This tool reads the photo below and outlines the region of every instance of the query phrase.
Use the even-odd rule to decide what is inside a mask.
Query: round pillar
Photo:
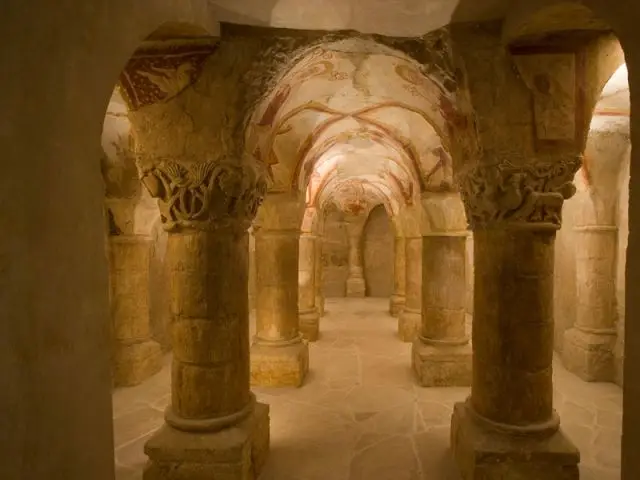
[[[415,339],[420,329],[421,323],[422,287],[422,236],[415,237],[405,237],[405,303],[404,308],[400,314],[398,320],[398,334],[400,339],[404,342],[410,342]]]
[[[535,163],[517,166],[507,162],[495,165],[479,166],[469,171],[460,180],[467,216],[474,236],[474,312],[472,333],[473,353],[471,394],[466,403],[455,404],[451,430],[452,450],[464,478],[475,478],[481,473],[491,478],[516,477],[525,480],[578,478],[579,452],[559,428],[559,418],[553,407],[552,368],[554,329],[553,315],[554,253],[555,232],[560,227],[562,202],[574,194],[573,177],[580,165],[579,159],[570,156],[547,163]]]
[[[299,271],[298,275],[299,289],[299,296],[298,300],[300,331],[303,337],[309,341],[317,341],[319,332],[319,321],[320,315],[316,305],[316,274],[315,265],[317,236],[310,233],[303,233],[300,235],[299,248]]]
[[[414,341],[412,348],[412,364],[421,386],[466,386],[471,384],[471,350],[466,330],[466,242],[467,232],[463,231],[427,235],[423,237],[422,270],[422,312],[420,333]]]
[[[559,423],[552,404],[553,312],[553,282],[555,229],[494,229],[496,230],[474,230],[475,277],[474,323],[473,327],[474,365],[471,404],[477,415],[491,422],[508,426],[514,429],[554,431]]]
[[[299,295],[299,272],[300,223],[304,204],[300,204],[297,199],[285,194],[269,194],[266,199],[255,227],[256,295],[256,331],[251,348],[251,384],[262,386],[301,386],[308,371],[308,346],[300,332],[298,303]]]
[[[349,244],[348,267],[348,276],[346,282],[346,297],[364,297],[366,293],[366,287],[363,272],[362,258],[361,239],[362,229],[358,229],[354,228],[349,231]]]
[[[110,268],[112,326],[114,345],[112,361],[112,378],[115,386],[132,386],[140,383],[159,371],[162,366],[162,350],[160,344],[151,338],[149,302],[149,282],[151,238],[140,235],[108,236]]]
[[[189,431],[196,430],[210,431],[226,427],[249,415],[254,407],[255,400],[249,388],[249,335],[247,294],[248,280],[248,234],[241,224],[209,231],[192,229],[169,233],[166,254],[167,270],[170,277],[170,302],[171,306],[173,358],[172,369],[172,402],[167,413],[167,422],[176,428]]]
[[[563,362],[566,368],[586,381],[613,381],[615,377],[614,350],[617,335],[616,328],[616,294],[615,290],[616,272],[616,254],[618,247],[618,228],[614,225],[588,225],[576,227],[574,231],[576,238],[576,288],[577,308],[575,325],[565,332],[562,354]]]
[[[141,179],[152,195],[158,198],[163,226],[168,232],[167,249],[165,258],[170,284],[171,339],[173,352],[171,392],[171,403],[165,414],[166,425],[152,436],[144,448],[150,459],[144,471],[144,480],[180,480],[193,476],[245,478],[241,471],[259,470],[264,462],[269,442],[268,407],[257,403],[249,387],[248,230],[267,186],[252,164],[203,163],[191,164],[167,161],[144,170]],[[243,452],[250,448],[256,454],[248,457]],[[229,471],[239,471],[235,477]]]
[[[315,283],[315,296],[316,294],[315,304],[319,314],[321,317],[325,315],[325,299],[323,287],[323,267],[322,260],[323,240],[322,236],[317,236],[314,246],[314,261]]]
[[[394,242],[394,292],[390,298],[389,314],[395,317],[399,316],[404,308],[406,299],[405,296],[406,269],[405,256],[405,241],[404,237],[395,237]]]

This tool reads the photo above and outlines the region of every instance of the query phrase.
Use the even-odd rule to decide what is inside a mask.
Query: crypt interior
[[[0,478],[12,480],[611,480],[636,478],[640,457],[640,371],[632,365],[640,360],[640,298],[634,290],[640,270],[638,186],[634,188],[632,106],[636,99],[640,46],[624,14],[600,1],[487,2],[396,1],[367,6],[358,0],[270,1],[144,1],[150,7],[143,31],[111,47],[123,52],[108,74],[84,89],[101,96],[91,107],[69,83],[86,68],[84,49],[59,79],[60,109],[43,117],[52,138],[6,149],[10,157],[34,158],[32,167],[15,159],[13,183],[0,184],[0,212],[16,230],[0,243],[0,300],[8,354],[3,382]],[[41,231],[15,219],[14,203],[26,195],[40,203],[28,220],[41,223]],[[0,123],[0,139],[16,140],[32,119],[25,112],[10,125]],[[71,154],[68,167],[49,165],[41,176],[34,168],[86,143],[89,155]],[[26,65],[30,60],[8,51],[6,65]],[[32,100],[16,95],[8,110]],[[94,27],[118,35],[112,24]],[[92,179],[76,192],[85,172]],[[68,210],[63,221],[49,213]],[[15,266],[24,252],[24,271]]]

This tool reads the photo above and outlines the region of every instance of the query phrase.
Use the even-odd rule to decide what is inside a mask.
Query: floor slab
[[[327,315],[320,320],[320,339],[310,345],[310,370],[302,388],[253,388],[259,400],[271,405],[271,454],[260,480],[459,480],[448,449],[450,417],[454,403],[465,399],[469,391],[468,387],[424,388],[417,384],[411,370],[411,345],[397,340],[397,320],[388,314],[388,299],[326,299]],[[581,450],[581,480],[618,480],[620,476],[620,442],[622,411],[622,390],[613,384],[585,383],[555,362],[555,402],[565,431]],[[117,480],[140,480],[144,463],[143,444],[162,423],[163,411],[169,401],[170,360],[167,356],[163,370],[140,386],[114,390],[114,423],[116,446]]]

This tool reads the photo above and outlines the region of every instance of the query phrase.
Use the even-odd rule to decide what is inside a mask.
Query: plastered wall
[[[575,230],[577,226],[594,222],[591,218],[594,206],[603,204],[598,192],[594,191],[585,178],[585,173],[582,169],[576,176],[578,191],[574,197],[565,203],[563,210],[563,224],[556,238],[554,301],[555,327],[555,351],[562,352],[564,332],[575,324],[577,312],[577,284],[588,280],[580,277],[580,273],[576,268],[577,264],[576,253],[577,249],[584,248],[580,243],[579,233]],[[627,149],[620,172],[613,187],[609,189],[617,198],[613,199],[614,215],[612,219],[617,227],[617,251],[613,253],[615,260],[614,278],[610,279],[615,283],[615,326],[618,333],[618,337],[614,351],[615,361],[615,382],[622,385],[622,373],[624,353],[625,295],[625,282],[626,252],[629,232],[628,223],[629,201],[629,152]]]
[[[346,294],[346,282],[348,274],[348,265],[349,245],[348,234],[345,223],[344,216],[341,212],[334,210],[326,212],[322,245],[323,289],[325,297],[344,297]]]
[[[394,236],[392,223],[383,206],[379,205],[372,210],[367,221],[363,234],[363,250],[364,274],[366,285],[366,295],[370,297],[390,297],[393,292],[394,252]]]

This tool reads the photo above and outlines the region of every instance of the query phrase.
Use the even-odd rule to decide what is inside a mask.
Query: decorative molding
[[[141,48],[137,50],[127,64],[120,77],[121,91],[130,110],[137,110],[145,106],[170,100],[194,83],[201,73],[206,59],[215,51],[217,43],[211,38],[194,40],[147,42]]]
[[[572,182],[581,165],[581,157],[576,155],[562,158],[552,162],[534,162],[521,165],[515,165],[507,161],[492,165],[479,165],[458,178],[461,193],[470,229],[478,229],[502,227],[539,228],[549,228],[558,229],[561,225],[561,211],[563,202],[575,195],[576,189]]]
[[[234,163],[226,161],[213,161],[185,163],[169,160],[164,160],[141,171],[141,180],[153,198],[158,198],[161,218],[165,231],[175,231],[183,229],[212,230],[238,224],[243,228],[248,228],[264,198],[267,188],[265,178],[258,165],[253,163]]]

